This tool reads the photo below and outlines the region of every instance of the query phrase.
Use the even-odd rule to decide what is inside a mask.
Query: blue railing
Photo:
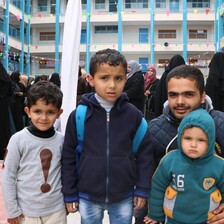
[[[10,0],[10,3],[21,10],[22,10],[22,1],[20,0]],[[25,1],[25,13],[26,13],[30,10],[27,8],[31,6],[29,6],[27,1]]]
[[[20,31],[19,30],[15,28],[10,25],[9,28],[9,36],[10,36],[18,40],[20,40]]]

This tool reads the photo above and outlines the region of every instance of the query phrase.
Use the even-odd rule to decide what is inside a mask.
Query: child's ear
[[[58,115],[57,117],[58,119],[63,112],[63,109],[61,109],[58,111]]]
[[[94,78],[90,75],[88,74],[86,77],[86,79],[91,86],[92,87],[94,87]]]
[[[30,119],[30,111],[28,107],[26,107],[25,106],[24,111],[28,116]]]

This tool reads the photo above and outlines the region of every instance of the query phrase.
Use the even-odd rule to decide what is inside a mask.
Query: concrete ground
[[[73,214],[69,214],[67,220],[68,221],[67,224],[74,224],[78,223],[76,224],[80,223],[80,217],[79,213],[75,213]],[[104,224],[109,224],[109,221],[107,213],[105,212],[103,223]]]

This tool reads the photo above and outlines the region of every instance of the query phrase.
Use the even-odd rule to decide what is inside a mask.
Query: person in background
[[[88,83],[85,76],[85,79],[83,76],[81,67],[79,66],[78,74],[78,78],[77,93],[77,100],[76,105],[77,107],[79,103],[83,94],[90,92],[91,89],[86,87],[90,85]]]
[[[27,106],[25,110],[31,120],[30,126],[26,127],[22,130],[14,134],[10,139],[7,148],[7,152],[5,160],[3,164],[2,179],[2,184],[3,196],[7,211],[8,223],[13,224],[29,224],[33,223],[40,224],[66,224],[66,212],[61,189],[61,158],[63,139],[63,135],[53,129],[53,124],[63,111],[61,108],[63,94],[59,88],[51,82],[44,81],[40,81],[31,86],[27,96],[28,100]]]
[[[88,81],[88,78],[89,74],[87,74],[85,70],[82,68],[81,70],[82,76],[85,80],[85,93],[87,93],[94,92],[94,88],[92,88]]]
[[[57,73],[53,73],[50,78],[49,81],[50,82],[51,82],[60,88],[61,86],[61,82],[60,75]],[[61,117],[57,118],[54,124],[55,131],[56,130],[60,132],[61,130],[61,123],[60,118]]]
[[[159,80],[156,76],[156,68],[153,66],[149,66],[147,71],[144,77],[144,90],[145,100],[143,113],[146,120],[149,121],[155,118],[154,111],[154,94],[156,89],[159,82]],[[144,207],[139,210],[135,211],[134,210],[135,224],[144,224],[144,217],[147,215],[148,211],[148,204],[146,203]]]
[[[33,77],[28,77],[27,87],[27,91],[28,91],[30,87],[34,84],[35,80]]]
[[[53,73],[50,77],[49,81],[53,83],[59,87],[60,89],[61,87],[61,81],[59,73]]]
[[[23,105],[22,109],[23,113],[23,126],[27,126],[28,123],[26,122],[29,122],[28,116],[27,115],[24,110],[24,109],[27,105],[27,99],[28,83],[28,77],[25,75],[21,75],[20,77],[21,89],[23,93],[23,97],[22,101]]]
[[[206,88],[205,90],[207,95],[211,98],[214,109],[219,110],[224,112],[224,53],[222,52],[219,52],[215,53],[209,65],[209,74],[206,83]]]
[[[150,149],[154,149],[154,153],[155,165],[154,170],[149,170],[150,173],[155,171],[159,163],[162,158],[167,152],[178,148],[176,139],[177,137],[177,131],[180,123],[183,118],[190,112],[197,109],[202,108],[208,112],[213,119],[215,123],[216,129],[216,141],[215,148],[216,152],[219,156],[224,157],[224,140],[223,136],[224,130],[224,113],[220,111],[215,110],[212,106],[211,100],[205,93],[204,77],[202,73],[198,68],[186,65],[182,65],[175,68],[169,73],[167,77],[167,81],[168,101],[164,104],[165,106],[162,115],[152,120],[148,123],[148,127],[150,134]],[[212,212],[216,215],[211,219],[209,221],[209,223],[216,224],[224,223],[224,203],[221,203],[219,207]]]
[[[112,49],[105,49],[95,53],[91,58],[90,63],[90,72],[89,81],[91,86],[95,87],[95,93],[85,94],[82,98],[80,103],[87,106],[82,152],[78,161],[76,149],[78,142],[77,136],[76,109],[71,113],[68,119],[65,135],[62,157],[62,181],[64,198],[68,212],[74,213],[78,210],[81,216],[81,223],[86,224],[90,223],[95,224],[101,224],[103,218],[104,210],[108,210],[109,218],[111,224],[119,223],[126,224],[131,224],[133,213],[133,207],[136,210],[144,206],[147,197],[150,178],[152,174],[148,173],[154,160],[153,155],[149,149],[148,144],[150,137],[147,131],[142,140],[136,156],[133,154],[133,142],[134,136],[139,127],[144,118],[141,112],[134,106],[128,102],[127,96],[123,91],[127,77],[127,62],[124,56],[116,50]]]
[[[40,81],[40,76],[38,74],[36,77],[35,75],[34,83],[38,83],[36,82]]]
[[[215,154],[215,126],[214,121],[207,111],[203,109],[198,109],[189,113],[182,119],[178,129],[178,134],[177,139],[178,145],[178,149],[172,151],[163,157],[153,177],[149,200],[150,201],[148,217],[145,218],[145,223],[165,222],[165,215],[168,223],[205,223],[215,215],[211,212],[218,207],[220,203],[224,203],[224,160]]]
[[[147,121],[151,120],[151,119],[155,118],[154,103],[154,96],[159,80],[156,76],[156,68],[153,66],[149,66],[148,70],[145,75],[144,78],[144,93],[145,97],[144,110],[144,115]]]
[[[39,81],[43,80],[41,81],[48,81],[49,80],[49,76],[44,74],[42,74],[41,76],[40,74]]]
[[[180,65],[186,64],[182,56],[177,54],[178,55],[175,55],[171,58],[169,63],[165,68],[165,70],[161,77],[154,95],[154,103],[155,115],[156,117],[160,116],[163,112],[164,104],[166,101],[168,97],[167,98],[167,93],[166,78],[169,72],[174,68]]]
[[[12,81],[11,83],[13,95],[14,95],[14,101],[11,103],[10,107],[12,114],[13,119],[16,130],[17,131],[19,131],[23,129],[24,125],[23,120],[23,116],[24,102],[25,88],[21,82],[20,83],[21,74],[17,71],[13,72],[12,71],[11,77],[10,75]]]
[[[127,79],[127,80],[125,84],[124,91],[127,95],[129,99],[129,102],[135,106],[141,111],[143,111],[144,103],[144,79],[142,71],[142,68],[140,64],[134,60],[132,60],[128,62],[128,67],[127,72],[128,70]]]
[[[12,123],[13,125],[13,122],[10,115],[10,105],[12,101],[13,95],[11,87],[11,81],[10,77],[7,73],[7,72],[0,61],[0,160],[3,160],[5,151],[6,148],[9,140],[12,134],[12,132],[10,126],[10,118]]]

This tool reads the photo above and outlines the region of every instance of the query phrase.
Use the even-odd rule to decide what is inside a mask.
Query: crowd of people
[[[86,115],[84,120],[83,141],[80,146],[78,132],[79,128],[75,109],[69,116],[64,137],[56,124],[60,119],[63,94],[60,88],[60,77],[58,73],[52,74],[50,78],[44,74],[34,79],[26,79],[18,71],[9,75],[0,63],[0,93],[1,159],[4,158],[2,180],[3,192],[9,224],[65,224],[67,213],[80,212],[82,224],[97,224],[102,223],[104,211],[108,211],[110,223],[131,224],[134,215],[136,224],[152,223],[191,224],[203,223],[218,224],[224,223],[224,137],[224,53],[220,52],[215,53],[209,66],[209,75],[205,84],[203,75],[199,68],[187,65],[181,55],[173,55],[159,80],[157,76],[156,67],[152,65],[148,66],[148,71],[144,75],[140,64],[133,60],[127,62],[124,55],[113,49],[104,49],[95,53],[90,60],[90,74],[86,75],[85,71],[78,67],[77,106],[83,105],[86,109]],[[142,135],[137,147],[137,153],[132,153],[138,135]],[[76,147],[81,146],[81,151],[77,152]]]

